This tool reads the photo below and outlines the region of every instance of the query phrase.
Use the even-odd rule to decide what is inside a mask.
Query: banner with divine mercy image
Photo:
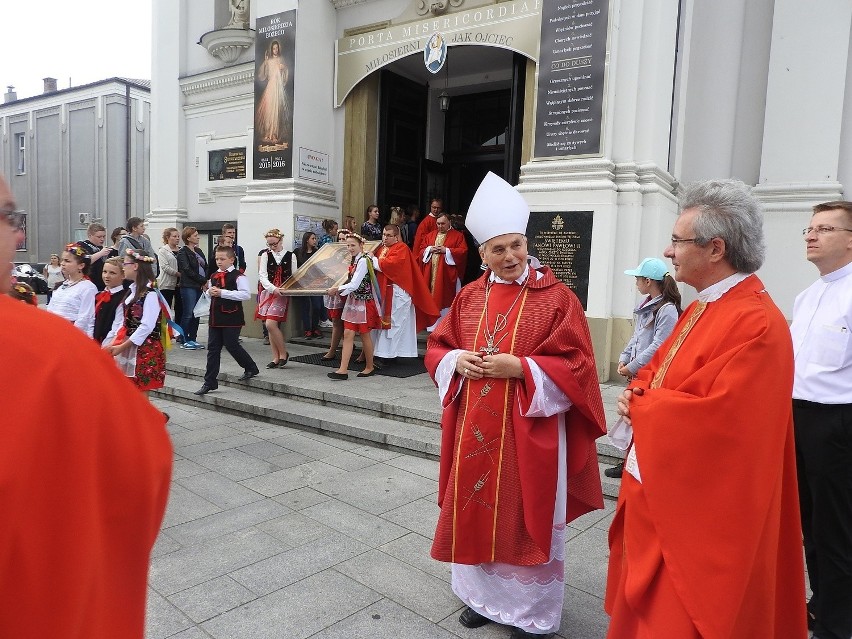
[[[253,155],[255,179],[276,179],[289,178],[293,176],[292,162],[294,75],[296,20],[296,10],[292,10],[256,19],[254,103],[254,134]]]

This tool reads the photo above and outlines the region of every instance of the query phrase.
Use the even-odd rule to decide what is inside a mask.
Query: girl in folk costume
[[[96,287],[87,277],[88,263],[85,259],[86,253],[81,247],[70,243],[62,254],[61,265],[66,280],[53,294],[47,310],[67,319],[73,323],[91,337],[93,332],[95,313],[95,297],[98,291]]]
[[[323,302],[327,316],[332,325],[332,331],[329,348],[325,355],[320,358],[327,361],[334,360],[336,356],[337,349],[343,336],[343,321],[341,317],[343,309],[346,300],[338,294],[330,295],[326,292],[323,296]],[[341,229],[335,232],[339,242],[345,242],[351,232],[345,229]]]
[[[123,284],[123,268],[122,259],[117,257],[107,258],[104,264],[102,273],[105,289],[97,294],[95,302],[95,320],[93,336],[98,343],[102,343],[110,332],[114,323],[117,309],[123,309],[122,303],[126,296],[127,292]]]
[[[378,302],[374,296],[374,285],[375,281],[373,256],[363,253],[363,237],[353,233],[346,240],[347,246],[352,257],[347,280],[342,286],[329,288],[326,295],[333,296],[339,294],[347,298],[341,314],[344,332],[341,364],[337,371],[328,373],[328,377],[335,380],[348,380],[348,366],[353,350],[355,333],[360,334],[366,364],[363,372],[358,373],[357,377],[369,377],[375,373],[373,357],[373,345],[370,330],[382,328],[381,315]]]
[[[161,338],[167,329],[162,324],[160,299],[153,285],[155,278],[153,264],[156,258],[131,248],[126,250],[123,263],[124,278],[132,281],[122,306],[118,310],[111,334],[104,340],[104,349],[115,357],[119,366],[146,395],[148,391],[163,387],[165,375],[165,354]]]
[[[283,235],[278,228],[267,231],[265,235],[267,249],[261,254],[259,264],[259,282],[262,287],[255,318],[263,320],[268,331],[272,355],[272,360],[266,368],[283,368],[289,360],[283,333],[279,326],[279,322],[287,321],[288,299],[281,293],[280,286],[290,277],[297,267],[294,254],[283,247]]]

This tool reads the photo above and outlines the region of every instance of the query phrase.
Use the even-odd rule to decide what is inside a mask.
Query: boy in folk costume
[[[207,360],[204,383],[194,394],[201,395],[218,388],[217,378],[220,368],[221,351],[223,346],[245,371],[239,380],[246,381],[259,374],[259,369],[254,361],[239,342],[240,331],[245,322],[242,302],[251,298],[248,279],[234,267],[236,254],[231,246],[218,246],[215,251],[215,261],[218,269],[211,277],[207,292],[211,298]]]
[[[101,275],[105,288],[96,295],[95,302],[95,320],[93,338],[101,345],[109,333],[115,319],[117,309],[123,309],[122,303],[127,293],[123,283],[123,269],[122,258],[114,257],[106,260],[103,266]]]
[[[452,563],[452,590],[467,606],[458,621],[470,629],[495,621],[512,627],[511,639],[550,636],[560,625],[564,591],[564,561],[566,524],[584,513],[604,507],[594,439],[607,432],[588,326],[580,301],[547,267],[528,263],[526,229],[530,208],[510,184],[489,172],[472,200],[466,221],[488,269],[484,275],[461,290],[449,312],[429,338],[425,364],[436,383],[443,408],[438,501],[441,508],[431,552],[432,558]]]

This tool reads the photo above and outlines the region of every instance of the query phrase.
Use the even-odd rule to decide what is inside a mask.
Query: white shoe
[[[324,328],[333,328],[333,322],[330,320],[324,320],[319,323],[319,327]]]

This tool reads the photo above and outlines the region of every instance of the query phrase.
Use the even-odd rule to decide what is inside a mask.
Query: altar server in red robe
[[[689,185],[683,194],[666,255],[673,263],[675,279],[696,288],[699,298],[687,308],[667,339],[618,400],[620,418],[609,437],[624,448],[632,435],[634,443],[626,459],[617,510],[610,531],[610,561],[605,606],[611,617],[609,639],[722,639],[754,637],[782,639],[806,637],[804,575],[790,396],[793,382],[793,351],[786,321],[754,272],[762,265],[765,251],[760,204],[743,183],[734,181],[713,181]]]
[[[528,263],[525,232],[530,210],[518,191],[491,172],[481,184],[469,208],[467,226],[478,242],[487,271],[484,276],[465,287],[429,340],[425,364],[437,384],[443,407],[439,499],[441,509],[431,553],[438,560],[452,562],[452,589],[467,606],[458,621],[471,629],[493,621],[512,626],[511,638],[545,637],[559,629],[564,593],[564,551],[566,522],[603,505],[595,442],[606,429],[588,325],[579,299],[544,266]]]
[[[467,247],[463,234],[452,228],[448,215],[441,213],[436,220],[436,229],[424,236],[421,245],[421,250],[418,255],[422,262],[422,272],[432,293],[433,299],[444,317],[461,287],[461,277],[465,271]],[[428,330],[434,330],[436,325],[431,325]]]
[[[23,216],[16,211],[9,188],[0,178],[0,387],[5,391],[0,432],[0,550],[0,637],[20,639],[143,639],[148,567],[151,550],[158,533],[168,496],[172,454],[163,414],[149,403],[121,373],[100,346],[65,319],[18,302],[5,295],[10,287],[11,263],[18,242],[23,236]],[[23,371],[28,382],[19,383]],[[98,393],[96,406],[91,391]]]
[[[402,241],[399,226],[389,223],[383,230],[383,244],[374,252],[377,259],[377,274],[383,305],[382,323],[386,330],[373,330],[374,355],[385,361],[398,357],[418,357],[416,333],[435,322],[439,316],[439,310],[436,306],[417,263],[407,245]]]

